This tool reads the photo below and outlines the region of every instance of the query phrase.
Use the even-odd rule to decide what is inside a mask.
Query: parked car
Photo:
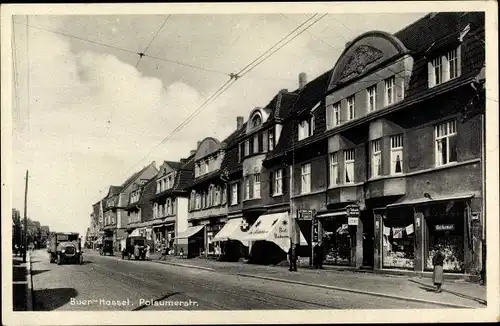
[[[50,244],[48,248],[49,258],[50,264],[55,262],[59,265],[66,262],[81,264],[83,264],[83,253],[81,249],[81,240],[78,233],[74,232],[65,232],[67,233],[58,232],[51,235],[49,242]]]

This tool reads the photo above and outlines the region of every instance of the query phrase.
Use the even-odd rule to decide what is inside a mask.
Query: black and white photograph
[[[389,1],[376,3],[267,3],[201,4],[2,5],[2,285],[10,290],[2,295],[6,324],[123,324],[304,323],[327,322],[498,321],[498,252],[498,12],[492,1],[426,3]]]

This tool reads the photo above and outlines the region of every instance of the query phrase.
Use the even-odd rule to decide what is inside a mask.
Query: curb
[[[26,302],[27,300],[26,307],[26,311],[33,311],[33,285],[31,267],[31,253],[28,252],[27,255],[26,269],[27,271],[27,289]]]
[[[442,288],[442,291],[445,292],[452,294],[456,296],[468,299],[472,301],[474,301],[486,306],[487,306],[487,301],[473,296],[467,295],[465,295],[459,292],[448,290],[444,288]],[[413,283],[430,287],[432,287],[433,286],[423,283],[422,283],[412,279],[409,279],[409,281]]]
[[[149,261],[154,262],[159,264],[163,264],[177,266],[189,268],[204,270],[209,271],[215,271],[215,269],[210,268],[206,267],[202,267],[194,265],[184,264],[170,262],[166,261],[151,260]]]
[[[310,283],[292,280],[287,280],[278,278],[263,276],[254,275],[238,273],[234,275],[236,275],[244,277],[262,279],[280,282],[292,284],[304,285],[307,286],[335,290],[354,293],[374,296],[406,301],[438,305],[448,307],[454,308],[469,309],[477,309],[477,307],[448,303],[409,297],[405,297],[387,294],[353,289],[339,287],[320,284]]]

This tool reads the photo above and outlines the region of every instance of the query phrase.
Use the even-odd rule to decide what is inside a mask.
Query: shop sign
[[[318,242],[319,238],[319,224],[317,220],[314,220],[312,226],[312,241],[314,242]]]
[[[360,210],[359,206],[355,205],[351,205],[346,207],[347,215],[347,217],[356,217],[356,218],[360,216]]]
[[[435,225],[435,230],[438,231],[451,231],[455,230],[455,225],[453,224],[442,224],[438,225]]]
[[[300,220],[312,220],[313,218],[313,210],[307,209],[300,209],[298,210],[297,219]]]
[[[348,217],[348,225],[353,226],[358,226],[358,219],[359,221],[358,217]]]

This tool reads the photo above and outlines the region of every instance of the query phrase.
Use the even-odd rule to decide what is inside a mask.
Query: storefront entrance
[[[351,265],[351,249],[353,246],[354,232],[351,227],[348,226],[347,214],[342,216],[328,217],[321,218],[321,222],[323,231],[323,246],[325,251],[324,264],[341,265]]]
[[[374,267],[374,248],[375,244],[374,237],[374,222],[373,211],[369,210],[365,210],[361,216],[361,220],[363,229],[363,237],[362,241],[363,251],[363,264],[362,262],[363,267],[372,268]]]
[[[441,251],[445,257],[443,268],[445,272],[457,272],[461,273],[465,271],[464,260],[465,225],[464,218],[465,206],[463,202],[449,202],[440,204],[430,205],[425,209],[425,220],[426,224],[424,236],[425,240],[424,255],[425,253],[425,270],[429,271],[433,269],[432,260],[437,248],[441,246]]]

